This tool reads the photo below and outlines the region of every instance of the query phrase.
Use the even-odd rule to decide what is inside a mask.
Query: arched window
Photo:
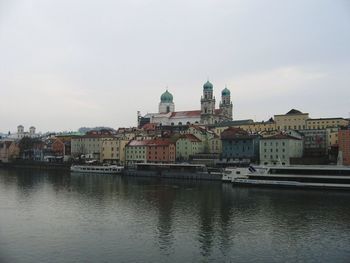
[[[166,108],[166,112],[169,113],[170,111],[170,106],[167,106]]]
[[[182,122],[179,122],[178,125],[182,125]]]

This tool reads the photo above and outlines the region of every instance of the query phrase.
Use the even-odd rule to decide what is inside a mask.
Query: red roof
[[[200,118],[201,112],[200,110],[194,110],[190,111],[184,111],[172,112],[170,118],[174,118],[189,117],[196,117]]]
[[[155,140],[150,140],[148,146],[169,146],[171,144],[175,144],[170,141],[171,140],[165,139],[153,139]]]
[[[128,146],[167,146],[171,144],[175,144],[170,141],[171,140],[165,139],[154,139],[150,140],[133,140],[129,142]]]
[[[128,146],[147,146],[150,142],[152,140],[131,140],[128,144]]]
[[[240,128],[231,127],[225,130],[221,133],[221,139],[225,139],[242,138],[249,138],[256,137],[251,135],[248,132]]]
[[[184,118],[182,117],[196,118],[194,117],[200,118],[201,114],[201,110],[192,110],[190,111],[182,111],[172,112],[170,118]],[[215,115],[219,115],[223,112],[222,111],[221,109],[215,109]]]
[[[143,126],[142,127],[143,130],[148,131],[154,131],[156,128],[156,124],[154,123],[148,123]]]

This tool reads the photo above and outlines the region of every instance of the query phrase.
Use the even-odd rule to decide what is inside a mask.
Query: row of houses
[[[209,159],[217,159],[219,163],[230,165],[242,162],[252,162],[264,164],[324,164],[337,161],[338,154],[344,164],[350,165],[349,126],[349,120],[341,118],[315,119],[308,118],[308,114],[295,110],[291,110],[287,114],[277,115],[266,122],[253,122],[249,120],[233,121],[212,125],[171,125],[167,126],[150,123],[146,124],[141,128],[129,128],[92,130],[84,134],[71,133],[67,134],[49,134],[40,138],[24,137],[19,140],[0,139],[0,161],[7,162],[18,159],[24,159],[46,161],[61,161],[91,159],[109,163],[128,164],[143,162],[191,162],[200,158]]]

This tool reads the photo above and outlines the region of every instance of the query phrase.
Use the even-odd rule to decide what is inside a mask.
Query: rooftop
[[[301,140],[300,138],[297,138],[293,136],[286,134],[278,133],[280,134],[278,134],[271,136],[263,138],[261,139],[264,140],[270,140],[274,139],[272,140],[286,139]]]

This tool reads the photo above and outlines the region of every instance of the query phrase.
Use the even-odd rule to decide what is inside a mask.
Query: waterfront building
[[[105,162],[117,164],[120,160],[119,142],[116,137],[113,136],[113,137],[102,138],[101,141],[100,160],[100,162],[104,163]]]
[[[328,136],[328,149],[332,148],[333,147],[337,147],[338,145],[338,135],[339,129],[338,127],[336,128],[328,128],[326,129]]]
[[[218,109],[215,109],[215,98],[213,94],[213,86],[208,80],[203,86],[203,94],[201,98],[201,106],[199,110],[179,111],[175,111],[175,104],[173,100],[173,95],[167,90],[161,95],[157,113],[149,113],[142,117],[138,112],[138,126],[141,127],[148,123],[155,123],[158,125],[180,125],[201,124],[205,124],[205,125],[218,123],[224,121],[232,120],[233,114],[233,105],[231,101],[231,94],[227,87],[221,92],[221,101]]]
[[[100,155],[102,143],[103,139],[112,137],[115,135],[112,131],[103,129],[105,130],[101,130],[95,131],[95,130],[87,132],[85,135],[72,138],[71,143],[71,153],[73,157],[80,157],[83,155],[85,158],[90,159],[100,160]]]
[[[341,162],[344,165],[350,165],[350,127],[344,127],[340,129],[339,128],[338,137],[339,150],[339,154],[338,156],[342,159]]]
[[[63,158],[63,161],[68,161],[71,155],[71,137],[69,136],[57,136],[53,141],[51,145],[51,149],[54,156]]]
[[[257,162],[259,158],[259,144],[260,136],[258,135],[251,134],[244,130],[239,128],[231,127],[221,133],[222,149],[222,158],[236,160],[244,160],[248,162]]]
[[[262,138],[260,141],[260,163],[263,165],[290,165],[290,158],[298,158],[302,157],[303,153],[303,140],[299,138],[286,134],[279,133],[270,137]]]
[[[13,141],[4,140],[0,141],[0,162],[5,163],[11,162],[12,161],[19,157],[20,151],[18,144],[14,141]]]
[[[123,165],[125,162],[125,147],[129,141],[126,137],[120,137],[115,136],[111,137],[103,138],[101,142],[101,149],[100,160],[103,164],[103,162],[114,163]]]
[[[174,143],[167,139],[157,138],[159,139],[149,140],[146,147],[147,151],[147,162],[156,163],[173,163],[175,162],[176,154],[176,147]]]
[[[326,118],[310,119],[306,120],[306,128],[309,129],[325,129],[330,128],[345,127],[349,125],[349,120],[342,118],[339,117],[335,118]]]
[[[210,127],[210,128],[216,135],[221,136],[221,133],[225,130],[231,127],[239,128],[245,125],[252,124],[255,122],[251,119],[246,119],[248,120],[237,120],[227,121],[213,125],[208,126]]]
[[[202,145],[202,153],[210,153],[210,151],[209,140],[213,139],[216,135],[213,131],[208,129],[204,126],[194,125],[190,125],[188,128],[180,132],[182,134],[191,134],[198,138],[201,141]]]
[[[190,157],[196,154],[201,153],[203,152],[203,148],[202,141],[192,134],[183,134],[177,139],[176,144],[176,159],[179,161],[187,161],[191,158]]]
[[[304,147],[303,152],[304,152],[303,156],[306,157],[322,157],[327,156],[329,147],[328,148],[328,144],[329,146],[328,137],[329,139],[327,130],[323,129],[314,129],[310,130],[300,130],[299,132],[303,135]]]
[[[275,125],[276,123],[276,129],[280,131],[293,130],[302,130],[306,129],[306,122],[308,118],[309,120],[309,114],[307,113],[302,113],[301,111],[294,109],[293,109],[286,113],[287,114],[274,115]]]
[[[222,150],[222,142],[220,136],[219,136],[214,133],[213,132],[213,136],[210,136],[209,141],[208,139],[209,153],[214,154],[221,154]]]
[[[136,163],[146,163],[147,161],[147,145],[152,141],[150,140],[132,140],[126,145],[125,150],[125,161],[127,165],[130,165]]]

